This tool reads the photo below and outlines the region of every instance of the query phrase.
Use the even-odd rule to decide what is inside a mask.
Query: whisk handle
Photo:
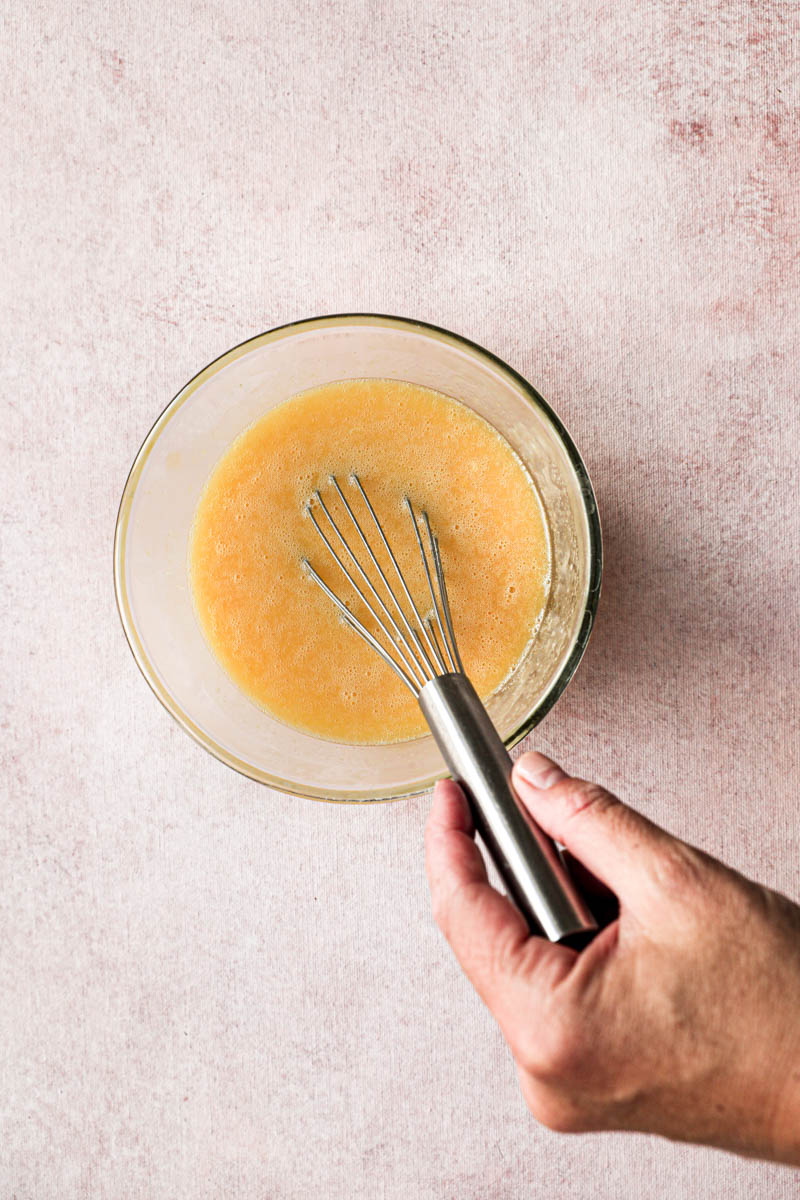
[[[453,673],[436,678],[422,688],[418,701],[453,778],[464,787],[472,808],[477,829],[509,893],[526,920],[532,933],[579,947],[591,939],[598,925],[576,888],[553,841],[534,822],[515,793],[511,779],[512,760],[468,677]]]

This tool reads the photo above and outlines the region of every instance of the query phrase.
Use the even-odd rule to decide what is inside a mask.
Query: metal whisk
[[[359,519],[335,476],[328,480],[345,512],[349,541],[319,490],[315,490],[305,509],[326,548],[375,623],[377,634],[369,629],[321,577],[306,558],[302,563],[310,576],[336,606],[346,623],[372,647],[417,699],[452,777],[464,787],[477,829],[507,889],[534,933],[579,947],[591,938],[598,926],[569,875],[556,846],[532,820],[514,792],[511,777],[512,760],[465,672],[456,642],[439,545],[426,511],[418,515],[408,497],[404,501],[423,566],[429,596],[420,610],[361,480],[354,474],[348,479],[363,503],[368,522]],[[388,568],[382,567],[373,545],[382,546]]]

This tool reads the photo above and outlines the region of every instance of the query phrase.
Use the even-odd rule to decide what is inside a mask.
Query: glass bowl
[[[465,402],[497,429],[515,449],[537,483],[548,516],[553,558],[551,592],[539,632],[517,670],[486,705],[509,749],[537,724],[564,690],[586,647],[596,610],[601,580],[601,536],[593,489],[580,456],[560,421],[531,385],[496,357],[472,342],[429,324],[394,317],[356,314],[311,319],[273,329],[233,348],[198,373],[161,413],[136,456],[121,498],[114,547],[115,590],[122,624],[135,659],[153,691],[180,725],[212,754],[244,775],[287,793],[319,799],[357,802],[394,799],[426,791],[446,772],[432,736],[386,745],[352,745],[319,739],[276,721],[247,698],[233,683],[211,653],[194,615],[187,570],[188,539],[197,502],[207,479],[224,450],[254,420],[295,393],[336,380],[369,377],[395,378],[436,389]]]

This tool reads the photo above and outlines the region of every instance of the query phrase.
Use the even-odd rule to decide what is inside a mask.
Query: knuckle
[[[521,1088],[527,1107],[536,1120],[553,1132],[568,1133],[587,1132],[595,1126],[588,1114],[571,1098],[541,1086],[521,1074],[520,1079]]]
[[[431,897],[431,906],[434,920],[447,940],[452,944],[458,930],[464,923],[459,921],[459,909],[463,912],[465,908],[471,908],[473,920],[480,917],[480,906],[483,902],[483,889],[470,882],[464,882],[450,888],[444,887],[435,890]]]
[[[451,940],[453,901],[452,891],[443,886],[439,886],[431,891],[431,909],[434,921],[447,940]]]
[[[710,894],[712,890],[712,873],[700,852],[682,842],[675,840],[667,845],[655,861],[654,866],[657,881],[660,887],[665,893],[679,897],[700,892]]]
[[[559,1100],[554,1102],[547,1103],[539,1114],[535,1114],[538,1120],[553,1132],[568,1133],[574,1133],[585,1132],[591,1129],[591,1124],[580,1110],[568,1102]]]
[[[431,908],[434,921],[444,935],[448,938],[448,931],[447,906],[440,895],[434,894],[431,899]]]
[[[584,1050],[579,1032],[562,1020],[552,1019],[544,1022],[538,1031],[526,1030],[520,1040],[517,1057],[523,1069],[540,1081],[566,1083],[574,1078],[584,1057]]]
[[[600,785],[591,781],[577,780],[568,781],[570,798],[572,802],[573,816],[589,811],[601,815],[614,810],[622,810],[623,806],[617,798]]]

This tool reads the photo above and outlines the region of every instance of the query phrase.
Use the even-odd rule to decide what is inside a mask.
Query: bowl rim
[[[426,321],[386,314],[360,313],[331,314],[288,322],[252,336],[220,354],[189,379],[161,411],[144,438],[134,458],[122,492],[116,520],[113,547],[114,590],[117,609],[128,646],[147,684],[168,713],[204,750],[241,775],[290,796],[324,802],[361,804],[402,800],[427,793],[438,780],[449,777],[446,769],[400,793],[395,788],[368,794],[362,790],[338,791],[302,787],[262,770],[230,753],[207,735],[176,702],[161,681],[138,635],[128,596],[125,577],[125,544],[134,498],[144,466],[163,429],[199,387],[222,367],[260,346],[302,332],[327,326],[365,324],[380,327],[413,330],[466,349],[485,359],[517,385],[529,403],[540,410],[560,440],[579,482],[589,541],[589,573],[587,593],[581,622],[564,664],[540,702],[504,740],[509,751],[549,713],[572,678],[584,654],[593,627],[601,589],[603,557],[601,528],[594,490],[586,466],[564,424],[538,391],[517,371],[492,352],[468,338]]]

